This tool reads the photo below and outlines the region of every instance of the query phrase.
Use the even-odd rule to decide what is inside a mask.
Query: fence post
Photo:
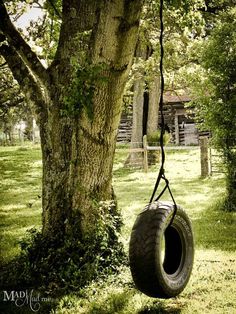
[[[201,165],[201,177],[207,177],[209,174],[209,165],[208,148],[208,138],[206,137],[202,137],[199,139],[200,143],[200,147]]]
[[[179,131],[179,125],[178,120],[179,122],[178,116],[179,115],[175,114],[175,144],[178,145],[180,144]]]
[[[147,142],[147,137],[145,134],[143,137],[143,145],[144,153],[143,164],[144,172],[146,172],[147,174],[148,170],[148,157]]]
[[[212,176],[212,149],[213,148],[209,147],[209,175]]]

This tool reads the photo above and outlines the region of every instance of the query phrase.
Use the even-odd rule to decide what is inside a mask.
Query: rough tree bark
[[[67,233],[77,235],[81,238],[93,235],[98,217],[101,213],[99,204],[103,201],[113,199],[112,184],[112,169],[118,125],[122,108],[121,100],[124,87],[129,72],[136,43],[141,9],[143,1],[122,0],[110,1],[75,0],[69,1],[62,1],[62,22],[59,41],[56,54],[53,62],[47,69],[42,65],[37,56],[13,25],[5,8],[4,1],[0,0],[0,25],[1,43],[0,52],[5,59],[15,78],[28,98],[34,103],[37,120],[40,129],[43,165],[43,191],[42,195],[43,213],[43,234],[49,237],[59,236],[64,237]],[[70,98],[71,87],[78,72],[78,65],[86,71],[102,64],[100,76],[106,79],[97,79],[92,82],[93,93],[90,100],[89,107],[92,114],[88,115],[88,104],[84,105],[81,99],[77,99],[77,114],[71,115],[63,113],[66,107],[66,99]],[[87,89],[85,80],[81,89]]]
[[[145,69],[141,67],[141,69],[134,74],[133,95],[132,121],[131,147],[131,149],[142,148],[143,146],[143,119],[144,103],[145,81]],[[143,167],[143,153],[136,151],[131,151],[126,161],[126,165],[134,167]],[[139,38],[136,46],[135,55],[136,62],[142,61],[146,60],[147,56],[146,46],[142,42]]]
[[[157,74],[153,74],[151,82],[149,84],[149,99],[148,110],[147,129],[147,135],[150,135],[158,129],[158,116],[159,110],[160,90],[160,78]]]
[[[144,76],[140,75],[139,74],[139,78],[135,79],[134,86],[133,106],[132,121],[132,126],[131,145],[131,149],[142,148],[143,136],[143,113],[144,97],[145,83]],[[128,158],[126,162],[126,164],[133,166],[139,167],[143,165],[143,161],[142,152],[135,152],[135,151],[130,153]]]
[[[133,89],[134,87],[133,106],[133,113],[131,143],[131,148],[143,148],[143,135],[150,135],[158,129],[158,115],[159,109],[160,87],[160,78],[155,72],[151,74],[147,84],[145,77],[146,76],[145,69],[140,69],[139,73],[135,73]],[[143,153],[137,152],[135,151],[130,153],[125,164],[133,166],[143,166]],[[137,61],[141,60],[146,61],[150,56],[150,52],[147,46],[140,41],[136,49],[136,53]],[[145,104],[145,94],[148,95]]]

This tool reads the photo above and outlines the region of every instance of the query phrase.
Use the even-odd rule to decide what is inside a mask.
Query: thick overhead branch
[[[33,76],[16,51],[11,47],[6,45],[2,45],[1,47],[0,45],[0,52],[6,61],[14,77],[18,82],[24,94],[36,104],[40,104],[40,106],[42,106],[44,102],[43,101],[43,97],[42,92],[40,88],[40,86],[35,80]],[[42,101],[41,102],[38,100],[42,99]],[[39,108],[42,109],[42,107]]]
[[[42,82],[46,83],[47,79],[47,74],[46,70],[38,58],[35,52],[33,52],[31,48],[26,42],[21,35],[16,29],[12,22],[11,21],[8,14],[3,0],[0,0],[0,32],[4,35],[6,36],[7,40],[11,46],[13,46],[27,65],[37,78],[41,80]]]

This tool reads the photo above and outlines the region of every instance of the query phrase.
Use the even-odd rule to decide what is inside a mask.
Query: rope
[[[160,62],[159,67],[161,80],[160,93],[159,107],[161,118],[161,130],[160,137],[161,159],[161,164],[159,172],[150,201],[150,203],[152,203],[159,185],[162,178],[165,182],[165,186],[159,194],[155,200],[156,201],[158,201],[167,189],[171,197],[174,204],[174,213],[171,220],[170,225],[171,225],[174,219],[177,210],[177,206],[170,188],[169,186],[169,182],[165,176],[165,172],[164,168],[165,160],[164,139],[165,129],[165,122],[163,108],[163,103],[164,89],[165,85],[163,69],[164,54],[164,50],[163,37],[164,33],[163,10],[163,5],[164,1],[160,0],[160,7],[159,11],[160,23],[160,35],[159,39],[160,45]]]

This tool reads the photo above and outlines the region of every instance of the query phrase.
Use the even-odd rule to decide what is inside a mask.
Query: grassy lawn
[[[1,235],[1,257],[5,260],[9,260],[17,254],[19,250],[18,240],[24,235],[26,230],[33,227],[39,227],[41,223],[41,163],[41,152],[39,147],[30,147],[26,148],[22,147],[0,147],[0,174],[1,178],[0,183],[0,215],[1,221],[0,225]]]
[[[195,235],[195,244],[196,248],[194,268],[189,284],[181,295],[169,300],[152,299],[147,297],[136,290],[133,285],[130,273],[127,267],[122,268],[119,276],[111,276],[94,283],[77,293],[65,296],[56,302],[56,308],[51,310],[51,314],[78,314],[82,313],[99,314],[108,314],[185,313],[230,313],[236,313],[236,304],[235,300],[236,290],[236,241],[235,214],[224,212],[219,208],[224,195],[224,177],[219,175],[204,179],[200,179],[200,163],[198,150],[184,151],[168,151],[166,158],[166,175],[169,180],[177,203],[183,207],[191,218]],[[18,242],[24,235],[26,230],[33,227],[40,228],[41,210],[41,155],[39,147],[0,147],[0,208],[1,222],[0,226],[1,240],[1,256],[4,261],[9,261],[20,251]],[[127,156],[127,150],[119,150],[116,155],[114,169],[114,186],[118,201],[124,220],[124,224],[122,232],[122,240],[127,250],[131,228],[137,215],[148,202],[152,192],[159,166],[152,166],[147,174],[139,170],[124,168],[123,164]],[[13,308],[5,309],[4,313],[32,313],[28,307],[22,308]],[[43,303],[39,313],[50,313]],[[167,194],[162,199],[170,199]]]

